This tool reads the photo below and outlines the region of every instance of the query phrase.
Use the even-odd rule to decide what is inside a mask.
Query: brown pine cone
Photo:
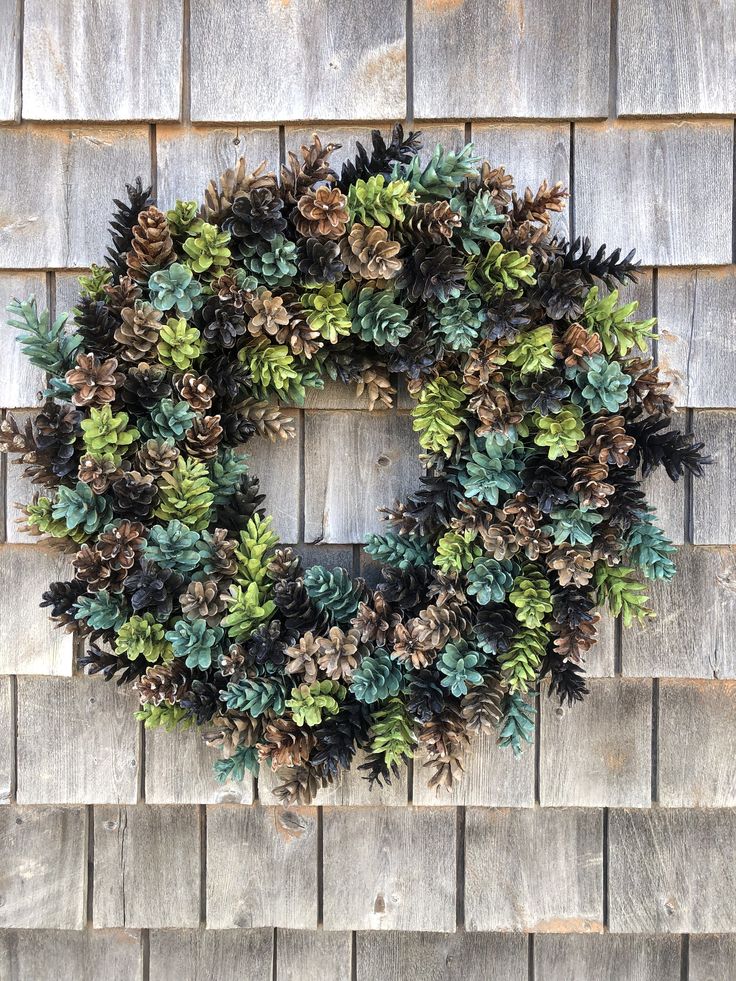
[[[591,553],[588,549],[577,546],[564,545],[554,550],[547,558],[547,564],[549,568],[557,572],[560,584],[563,588],[571,583],[578,587],[585,587],[592,580],[594,563]]]
[[[120,585],[119,577],[113,579],[112,570],[99,551],[88,544],[84,544],[75,555],[73,562],[76,578],[88,584],[92,591],[96,592],[111,586],[116,587]]]
[[[346,634],[339,627],[335,626],[329,630],[327,637],[321,637],[316,640],[319,649],[318,662],[319,667],[331,680],[340,681],[349,681],[360,660],[360,645],[357,631],[351,630]]]
[[[428,646],[423,638],[425,630],[421,621],[415,618],[406,624],[400,623],[395,628],[392,654],[400,663],[410,663],[412,668],[418,670],[426,667],[434,661],[436,654],[436,650]]]
[[[553,546],[551,541],[546,532],[539,528],[520,528],[515,530],[516,541],[520,550],[524,552],[527,558],[531,561],[537,561],[541,555],[551,551]]]
[[[210,626],[217,625],[227,605],[225,600],[221,598],[221,592],[218,583],[212,580],[191,582],[184,593],[179,596],[179,600],[184,617],[189,620],[205,619]]]
[[[270,578],[274,580],[293,580],[300,577],[302,573],[302,562],[300,556],[289,546],[277,548],[268,564],[267,569]]]
[[[319,643],[312,632],[308,631],[301,637],[296,645],[289,646],[285,652],[289,660],[286,666],[287,673],[294,675],[301,675],[306,683],[310,684],[317,679],[317,659],[320,654]]]
[[[490,385],[503,382],[503,373],[500,366],[505,357],[501,354],[501,346],[496,342],[485,339],[468,353],[463,370],[464,387],[468,394]]]
[[[323,185],[302,195],[297,202],[297,213],[294,220],[298,233],[306,238],[315,237],[339,239],[344,235],[349,221],[349,214],[347,206],[347,199],[338,188]]]
[[[130,250],[127,256],[128,273],[131,279],[145,286],[153,272],[165,267],[177,259],[165,214],[153,205],[138,214],[138,222],[133,228],[133,236]]]
[[[109,308],[119,313],[124,307],[133,307],[135,303],[142,295],[142,291],[139,285],[132,279],[128,276],[122,276],[117,284],[108,283],[103,288],[107,296],[106,303]]]
[[[252,292],[238,288],[236,279],[232,276],[228,274],[224,274],[219,278],[214,286],[217,292],[218,297],[223,304],[238,312],[242,312],[249,308],[254,296]]]
[[[120,569],[126,570],[131,568],[135,561],[137,553],[142,547],[144,543],[144,526],[140,522],[124,519],[116,526],[111,527],[99,535],[96,547],[114,571]]]
[[[356,397],[360,398],[365,391],[368,397],[368,408],[371,412],[379,402],[389,408],[393,405],[393,396],[397,391],[391,384],[388,374],[377,366],[371,366],[362,370],[360,379],[356,386]]]
[[[158,342],[163,312],[157,310],[150,304],[144,301],[138,300],[133,307],[126,307],[121,312],[122,323],[116,330],[114,335],[115,339],[123,348],[121,354],[124,359],[134,363],[144,360],[155,348]]]
[[[273,337],[289,323],[289,313],[281,296],[272,294],[270,290],[263,290],[250,303],[251,315],[248,325],[248,332],[255,336],[267,335]]]
[[[589,331],[582,325],[578,323],[573,323],[567,329],[562,338],[561,347],[566,367],[575,367],[580,365],[586,358],[601,353],[602,345],[599,335]]]
[[[294,423],[292,418],[284,415],[278,406],[263,402],[247,399],[239,407],[239,413],[241,417],[255,426],[256,430],[261,437],[266,437],[270,440],[293,438],[295,434]]]
[[[285,782],[275,787],[272,793],[283,806],[295,805],[300,806],[310,806],[320,788],[320,781],[313,768],[304,765],[284,769],[283,773],[286,778]]]
[[[142,704],[160,705],[164,702],[171,704],[178,702],[186,694],[188,687],[188,676],[181,668],[180,662],[174,660],[171,664],[163,665],[153,665],[147,668],[145,673],[135,681],[133,687],[138,693]]]
[[[85,454],[79,461],[78,475],[80,480],[89,485],[93,492],[98,495],[104,494],[114,479],[120,476],[121,471],[112,460],[106,459],[99,460],[90,454]]]
[[[515,529],[531,531],[540,526],[544,520],[544,516],[537,506],[523,493],[519,492],[514,497],[509,499],[497,513],[499,518],[506,521],[510,521]]]
[[[519,551],[520,545],[513,529],[506,524],[500,523],[481,524],[478,529],[485,551],[495,559],[499,561],[503,559],[512,557]]]
[[[398,256],[401,247],[399,243],[389,240],[387,231],[378,225],[370,229],[356,222],[352,227],[347,237],[342,239],[340,243],[341,258],[349,270],[363,279],[381,279],[390,280],[397,276],[403,265],[402,261]]]
[[[237,561],[235,554],[238,547],[238,542],[228,537],[228,530],[221,528],[215,528],[211,534],[212,542],[208,558],[207,575],[215,581],[220,582],[234,577],[237,570]]]
[[[186,372],[180,377],[176,379],[177,389],[181,398],[188,403],[195,412],[206,412],[210,409],[215,395],[215,391],[210,378],[206,375],[197,376],[194,372]]]
[[[149,439],[136,453],[137,466],[143,471],[157,477],[174,469],[180,452],[172,440],[163,440]]]
[[[248,193],[253,190],[264,187],[271,189],[275,188],[275,174],[266,171],[266,162],[264,161],[252,172],[248,172],[245,157],[240,157],[235,167],[226,169],[218,178],[210,181],[204,193],[204,203],[199,216],[206,221],[219,224],[230,215],[233,202],[237,196]]]
[[[609,471],[608,466],[589,456],[584,455],[577,458],[571,474],[573,482],[573,490],[578,493],[580,507],[599,509],[608,506],[608,499],[615,491],[615,487],[606,481]]]
[[[309,730],[300,729],[292,720],[285,718],[277,718],[264,724],[262,740],[258,745],[259,760],[263,763],[269,763],[274,770],[286,766],[297,766],[307,761],[315,744],[315,738]]]
[[[227,677],[240,677],[245,673],[246,663],[245,653],[243,648],[240,644],[234,643],[229,646],[227,653],[224,652],[219,655],[218,664],[219,670],[221,674]]]
[[[600,618],[600,614],[594,614],[593,619],[589,621],[584,621],[574,626],[553,622],[550,629],[555,636],[554,645],[555,652],[562,657],[579,663],[597,641],[597,623]]]
[[[505,167],[493,167],[485,160],[481,166],[479,176],[469,182],[472,190],[489,192],[492,200],[499,211],[504,211],[511,201],[511,193],[514,188],[513,177],[505,173]]]
[[[600,524],[597,529],[592,550],[592,558],[594,562],[603,561],[609,566],[614,566],[620,564],[622,557],[622,544],[620,531],[610,526]]]
[[[449,641],[458,637],[466,621],[457,608],[448,604],[443,606],[431,605],[420,611],[417,617],[409,623],[412,635],[416,642],[428,651],[435,651],[441,649]]]
[[[455,230],[460,228],[462,224],[461,216],[453,211],[448,202],[444,201],[422,203],[411,208],[407,219],[402,226],[402,231],[412,232],[416,237],[425,239],[437,244],[443,244],[452,239]]]
[[[502,702],[505,692],[505,687],[499,679],[491,675],[485,675],[484,684],[472,689],[462,698],[461,710],[468,731],[488,734],[494,733],[503,715]]]
[[[466,722],[456,708],[448,704],[439,716],[435,716],[423,724],[419,732],[419,743],[425,749],[427,756],[424,766],[434,772],[427,785],[437,791],[443,787],[449,792],[464,772],[464,765],[469,739],[466,729]]]
[[[625,362],[625,371],[632,377],[632,382],[629,388],[629,405],[641,404],[647,413],[654,416],[669,414],[675,401],[667,393],[671,382],[660,380],[659,369],[653,365],[653,359],[633,358]]]
[[[224,757],[230,758],[240,746],[255,746],[261,737],[263,718],[255,718],[241,714],[235,715],[228,714],[227,716],[215,716],[212,720],[212,727],[203,736],[205,742],[208,746],[221,748]]]
[[[586,452],[604,464],[612,464],[619,467],[627,464],[629,451],[635,446],[635,439],[625,433],[625,422],[623,416],[618,415],[599,418],[591,427],[589,437],[585,444]]]
[[[353,628],[357,631],[360,641],[364,643],[372,643],[381,647],[390,642],[394,630],[401,622],[400,614],[393,612],[381,593],[374,593],[369,603],[360,601],[357,611],[351,622]]]
[[[186,446],[189,456],[204,461],[210,460],[217,456],[218,447],[223,435],[223,430],[220,424],[220,415],[197,417],[193,420],[191,428],[186,433]]]
[[[286,304],[289,319],[287,324],[279,329],[275,335],[277,343],[288,345],[292,353],[310,359],[323,345],[318,331],[311,328],[307,321],[304,309],[300,301],[290,294],[283,297]]]
[[[66,371],[65,379],[75,390],[71,401],[78,406],[100,406],[114,402],[116,395],[116,389],[123,381],[122,373],[117,372],[118,362],[115,357],[99,363],[94,354],[77,353],[76,361],[77,367]]]

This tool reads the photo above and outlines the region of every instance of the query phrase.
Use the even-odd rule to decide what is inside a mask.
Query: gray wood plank
[[[573,0],[563,6],[551,0],[539,0],[531,11],[523,4],[507,4],[503,0],[451,2],[414,0],[414,107],[417,118],[565,118],[606,116],[608,92],[609,8],[602,0]],[[579,44],[579,37],[585,37],[587,43]]]
[[[7,326],[7,306],[13,298],[24,300],[35,294],[40,309],[47,307],[46,278],[44,272],[19,272],[15,273],[0,273],[0,350],[0,408],[15,408],[37,405],[39,401],[38,393],[44,388],[43,374],[28,362],[16,340],[16,331]]]
[[[268,439],[255,436],[246,444],[246,454],[250,473],[259,478],[261,492],[265,494],[268,512],[273,518],[273,527],[282,542],[294,542],[298,540],[300,509],[299,502],[302,416],[299,412],[286,410],[286,414],[291,416],[294,423],[295,437],[271,443]]]
[[[340,567],[344,568],[353,575],[357,575],[358,571],[354,566],[353,558],[354,550],[352,545],[328,545],[300,544],[296,550],[301,557],[303,566],[307,568],[315,564],[320,564],[329,569]]]
[[[389,505],[418,487],[422,468],[417,458],[419,448],[408,417],[386,414],[376,415],[352,412],[305,412],[305,540],[331,543],[362,542],[369,533],[382,531],[382,523],[376,509],[382,505]]]
[[[610,679],[591,679],[588,684],[591,693],[572,707],[561,707],[558,699],[545,698],[541,713],[540,803],[544,806],[649,806],[651,799],[651,681],[614,678]]]
[[[659,802],[665,807],[711,807],[736,806],[736,760],[727,747],[736,722],[736,681],[662,679],[659,688],[658,768]]]
[[[314,929],[317,924],[317,808],[240,807],[228,805],[207,807],[207,927],[216,929],[247,928],[268,926]]]
[[[23,529],[25,522],[20,508],[44,492],[41,488],[24,475],[25,465],[15,463],[17,457],[10,455],[6,458],[5,503],[5,540],[12,544],[37,544],[38,538]],[[26,419],[36,416],[36,410],[15,410],[10,414],[22,425]]]
[[[617,103],[619,115],[732,115],[736,110],[736,50],[732,40],[736,33],[736,8],[732,2],[719,3],[672,0],[667,4],[666,16],[654,5],[640,3],[635,0],[620,0],[617,29],[618,65]]]
[[[0,192],[0,266],[10,269],[24,269],[40,267],[81,268],[102,260],[108,241],[107,227],[112,209],[112,198],[124,196],[126,183],[141,175],[145,181],[150,179],[150,151],[148,130],[146,126],[112,127],[77,126],[73,128],[24,125],[17,128],[3,130],[0,136],[0,171],[4,176]],[[43,201],[38,194],[37,187],[44,187]]]
[[[243,981],[244,977],[257,981],[271,981],[271,970],[273,939],[272,930],[198,930],[152,931],[150,935],[150,981]]]
[[[72,5],[58,4],[50,7],[41,0],[25,0],[23,43],[23,117],[35,120],[137,120],[178,118],[180,110],[183,16],[181,0],[148,0],[145,5],[130,4],[123,0],[76,0]]]
[[[330,930],[356,929],[452,932],[455,928],[455,854],[456,822],[453,810],[421,808],[367,808],[356,811],[327,807],[324,812],[324,927]]]
[[[603,839],[602,814],[599,810],[567,809],[520,810],[468,808],[466,815],[465,848],[465,908],[466,926],[469,931],[501,930],[561,933],[601,932],[603,928]],[[489,874],[489,856],[493,856],[493,872]]]
[[[137,704],[136,695],[98,677],[52,678],[22,678],[18,678],[18,776],[17,799],[21,804],[52,803],[135,803],[137,796],[138,766],[138,725],[133,715]]]
[[[344,981],[351,976],[351,951],[352,941],[350,933],[319,931],[279,930],[277,936],[276,978],[280,981]]]
[[[712,465],[706,467],[704,476],[693,481],[692,496],[692,527],[693,541],[697,544],[736,544],[736,517],[732,504],[733,489],[736,476],[733,435],[736,412],[698,411],[693,415],[693,429],[697,440],[705,442],[707,451],[714,461]]]
[[[369,18],[361,5],[314,3],[304,0],[294,0],[286,5],[266,5],[248,0],[217,0],[191,6],[191,119],[199,121],[287,121],[313,119],[339,119],[404,118],[406,107],[405,3],[401,0],[378,0],[372,4]],[[247,21],[250,36],[258,39],[256,44],[243,45],[241,33],[232,26]],[[213,73],[211,66],[224,60],[229,67],[226,73]]]
[[[600,610],[601,618],[597,625],[598,631],[598,640],[583,663],[588,678],[611,677],[615,674],[615,620],[604,610]]]
[[[349,771],[342,773],[340,780],[329,786],[318,791],[313,801],[313,805],[366,806],[398,806],[406,804],[408,799],[408,769],[403,767],[399,778],[394,778],[390,785],[371,789],[368,782],[358,768],[365,758],[365,754],[359,750]],[[261,766],[258,782],[258,797],[263,804],[276,804],[280,803],[272,791],[284,781],[284,777],[267,766]]]
[[[670,583],[647,583],[647,589],[656,617],[623,629],[622,640],[623,674],[636,677],[674,677],[727,678],[736,676],[736,588],[736,558],[729,550],[686,546],[680,548],[675,558],[678,573]]]
[[[0,0],[0,13],[4,28],[0,37],[0,121],[18,121],[20,114],[21,83],[20,45],[22,10],[22,0]]]
[[[197,807],[155,806],[114,807],[105,805],[94,808],[94,863],[93,922],[96,927],[156,928],[198,926],[200,921],[200,821]]]
[[[576,234],[589,236],[595,246],[605,242],[610,249],[620,245],[626,251],[634,246],[639,260],[646,265],[679,265],[729,263],[731,259],[733,125],[729,122],[628,122],[619,120],[600,123],[582,123],[576,127],[575,150],[575,194]],[[700,232],[704,226],[709,230],[706,237]]]
[[[14,697],[13,688],[14,680],[9,677],[0,678],[0,735],[0,789],[0,805],[9,803],[12,799],[14,778],[15,741]]]
[[[664,468],[660,467],[647,477],[642,483],[642,487],[646,494],[648,504],[656,510],[655,523],[673,543],[679,545],[683,544],[685,537],[686,513],[686,482],[683,478],[674,483],[668,476]],[[684,431],[688,428],[683,412],[674,412],[671,425]],[[696,485],[696,495],[702,485],[699,480]]]
[[[689,981],[736,981],[736,938],[732,935],[713,935],[709,936],[694,936],[689,939]]]
[[[60,930],[37,930],[7,931],[0,935],[0,976],[10,981],[50,981],[55,978],[72,979],[76,981],[138,981],[143,978],[143,963],[141,939],[138,933],[130,931],[87,930],[80,931]]]
[[[37,545],[2,545],[0,549],[0,669],[2,673],[27,674],[72,675],[72,636],[62,630],[56,629],[44,610],[39,607],[41,595],[51,581],[69,578],[71,574],[69,557]]]
[[[609,827],[609,920],[611,933],[699,933],[732,932],[736,929],[736,908],[732,901],[736,882],[734,837],[736,814],[728,810],[655,809],[611,811]]]
[[[145,800],[150,804],[240,803],[251,804],[254,798],[254,780],[248,776],[241,782],[228,780],[225,784],[220,784],[215,777],[213,766],[219,752],[204,743],[201,732],[195,729],[172,733],[159,729],[145,731]]]
[[[663,269],[659,271],[658,286],[659,339],[658,348],[659,362],[665,377],[671,381],[670,393],[678,405],[694,407],[736,407],[733,378],[736,367],[736,266],[714,268]]]
[[[66,313],[70,316],[67,322],[70,326],[75,324],[73,313],[74,307],[78,304],[80,296],[79,276],[86,274],[89,270],[62,270],[54,273],[54,288],[56,300],[56,314]]]
[[[356,936],[357,950],[357,978],[361,981],[384,981],[389,978],[404,981],[526,981],[528,961],[527,939],[521,936],[497,934],[438,934],[393,932],[379,934],[359,932]]]
[[[32,807],[7,806],[0,808],[0,852],[4,856],[0,871],[0,928],[40,928],[82,930],[85,920],[84,910],[86,891],[87,847],[85,808]]]
[[[221,173],[237,164],[238,158],[245,157],[249,169],[254,169],[265,159],[269,170],[277,171],[279,156],[279,134],[277,128],[209,127],[196,127],[165,124],[156,126],[157,165],[157,200],[162,209],[172,208],[177,199],[202,201],[205,188],[210,180],[218,178]]]
[[[589,981],[593,978],[600,981],[680,981],[680,940],[675,937],[627,937],[608,935],[591,935],[563,936],[541,935],[535,941],[534,956],[536,981]]]

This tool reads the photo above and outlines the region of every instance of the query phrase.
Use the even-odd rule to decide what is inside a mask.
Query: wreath
[[[617,286],[636,279],[635,256],[553,236],[550,221],[568,196],[560,183],[516,194],[511,176],[474,156],[472,143],[456,153],[439,146],[422,163],[418,135],[396,126],[387,142],[378,131],[337,174],[328,163],[337,144],[323,145],[317,136],[274,175],[262,164],[250,173],[243,159],[206,188],[203,205],[183,200],[163,214],[138,179],[116,205],[105,263],[81,278],[73,329],[37,309],[34,298],[9,306],[25,355],[48,376],[42,408],[33,421],[4,420],[1,441],[43,491],[21,509],[27,529],[73,554],[73,579],[51,583],[40,603],[57,623],[88,641],[78,664],[136,690],[145,727],[198,728],[225,752],[214,766],[219,779],[241,779],[264,763],[284,771],[278,799],[305,803],[364,752],[360,768],[371,783],[389,781],[421,746],[432,786],[450,788],[461,772],[471,734],[492,732],[517,754],[532,737],[541,679],[549,676],[549,693],[573,704],[587,694],[583,667],[603,605],[626,624],[651,616],[644,580],[670,580],[675,549],[657,526],[640,481],[661,464],[672,479],[703,472],[702,444],[669,426],[673,402],[646,349],[656,320],[634,320],[636,303],[620,303]],[[415,403],[412,413],[426,471],[415,494],[384,510],[391,530],[369,537],[365,550],[384,566],[375,589],[340,568],[304,567],[292,548],[281,546],[240,446],[256,435],[277,441],[294,435],[283,406],[303,404],[306,388],[320,388],[326,378],[355,384],[371,403],[391,404],[396,376],[402,376]]]

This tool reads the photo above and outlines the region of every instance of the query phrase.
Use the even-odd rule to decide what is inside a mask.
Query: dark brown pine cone
[[[301,557],[289,546],[276,549],[267,567],[269,577],[273,580],[295,579],[301,576],[302,572],[302,566]]]
[[[306,279],[321,283],[335,283],[340,280],[345,272],[345,265],[340,256],[340,246],[336,241],[329,239],[306,238],[299,241],[299,269]]]
[[[402,232],[410,233],[417,238],[422,238],[437,244],[445,243],[451,240],[455,230],[460,228],[462,224],[461,216],[453,211],[448,202],[444,201],[422,203],[411,208],[406,221],[402,226]]]
[[[114,402],[116,395],[116,388],[123,382],[123,373],[117,372],[118,362],[114,357],[100,363],[94,354],[77,353],[76,367],[67,371],[65,377],[66,382],[75,390],[71,401],[78,406],[100,406]]]
[[[307,729],[301,729],[289,718],[277,718],[264,724],[262,740],[258,745],[259,758],[262,763],[269,763],[274,770],[284,766],[297,766],[307,761],[315,745],[315,736]]]
[[[599,509],[607,506],[609,497],[614,493],[615,487],[606,481],[609,471],[608,465],[586,455],[582,455],[576,458],[571,474],[573,490],[579,494],[580,508],[590,508]]]
[[[207,574],[209,578],[219,582],[233,578],[237,570],[237,560],[234,554],[238,547],[238,542],[234,539],[229,537],[227,529],[222,528],[215,528],[211,535],[211,543],[207,561]]]
[[[243,308],[223,303],[217,295],[207,302],[200,312],[198,321],[202,326],[203,337],[212,344],[227,350],[232,349],[240,337],[246,334],[246,319],[245,314],[249,307]]]
[[[561,344],[565,365],[571,368],[579,366],[586,358],[600,353],[602,349],[601,338],[595,333],[589,332],[585,327],[578,323],[572,323],[563,334]]]
[[[127,570],[133,566],[138,552],[142,547],[144,542],[144,526],[140,522],[124,519],[116,526],[111,527],[99,535],[96,547],[113,570],[122,569]]]
[[[635,439],[627,434],[625,430],[625,419],[620,415],[601,417],[592,424],[588,440],[586,440],[585,447],[588,454],[603,463],[619,467],[625,466],[628,462],[630,450],[635,446]]]
[[[189,456],[204,461],[211,460],[217,455],[218,447],[223,435],[223,429],[220,423],[220,415],[212,416],[196,417],[186,435],[186,446]]]
[[[416,618],[411,620],[407,624],[399,623],[394,630],[393,653],[397,660],[416,670],[426,667],[435,660],[436,650],[429,645],[426,630],[424,624]]]
[[[128,276],[124,276],[116,283],[109,283],[104,286],[104,291],[107,297],[106,303],[109,308],[119,313],[124,307],[133,307],[136,301],[141,297],[142,293],[141,286]]]
[[[485,675],[483,685],[472,689],[462,698],[461,711],[469,731],[487,734],[494,734],[503,715],[502,702],[505,692],[503,684],[496,678],[490,675]]]
[[[173,471],[180,454],[179,450],[175,445],[173,439],[162,441],[150,438],[136,453],[136,462],[140,470],[150,474],[156,479],[163,473]]]
[[[105,493],[113,480],[121,475],[121,471],[113,461],[109,459],[98,460],[90,454],[80,457],[78,473],[79,479],[90,486],[93,492],[99,495]]]
[[[259,238],[271,241],[287,228],[287,222],[283,214],[283,202],[274,185],[255,188],[248,194],[240,194],[232,202],[231,214],[223,223],[223,230],[230,231],[233,238],[233,243],[238,253],[237,240],[249,241]]]
[[[195,412],[205,412],[209,410],[212,404],[215,394],[211,381],[207,375],[198,376],[193,372],[185,372],[177,381],[177,387],[180,397],[187,402]]]
[[[163,365],[143,361],[128,368],[123,385],[119,390],[120,397],[125,406],[126,410],[140,416],[147,415],[162,399],[167,398],[171,395],[172,389],[167,377],[167,372]]]
[[[188,689],[188,677],[177,660],[168,665],[153,665],[147,668],[145,673],[137,679],[133,686],[138,693],[142,704],[160,705],[164,702],[171,704],[178,702]]]
[[[185,593],[178,596],[182,611],[186,619],[193,620],[204,619],[212,626],[218,623],[227,605],[222,597],[219,584],[212,580],[190,582]]]
[[[138,471],[130,471],[123,474],[112,482],[113,510],[117,516],[137,521],[144,521],[149,518],[156,504],[158,496],[158,489],[151,474],[142,474]]]
[[[117,588],[121,581],[120,577],[113,577],[111,568],[99,551],[88,544],[84,544],[75,555],[73,562],[76,577],[79,581],[84,583],[94,592],[111,587]]]

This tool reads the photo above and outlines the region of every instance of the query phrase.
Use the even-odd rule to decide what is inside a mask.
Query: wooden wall
[[[660,617],[645,629],[623,633],[609,623],[590,663],[592,697],[570,713],[544,700],[536,749],[516,763],[488,742],[479,746],[465,780],[450,797],[435,798],[425,787],[420,759],[402,782],[373,796],[353,778],[308,809],[285,812],[273,805],[271,780],[221,788],[210,777],[211,756],[195,737],[144,733],[131,717],[132,699],[99,680],[75,677],[70,640],[49,626],[36,601],[45,582],[63,575],[65,561],[33,544],[15,528],[12,504],[28,492],[14,472],[2,470],[6,507],[0,559],[0,978],[29,981],[59,978],[337,981],[379,979],[558,981],[736,978],[736,753],[736,581],[732,430],[736,414],[736,280],[733,225],[736,1],[732,0],[264,0],[0,0],[0,304],[31,291],[58,311],[72,305],[78,272],[102,257],[109,201],[137,173],[152,181],[163,206],[200,193],[207,179],[244,154],[254,166],[265,156],[274,165],[314,128],[351,150],[373,123],[415,118],[429,141],[460,145],[468,138],[525,184],[560,178],[574,193],[560,230],[637,250],[648,271],[634,291],[644,313],[662,318],[655,353],[673,380],[682,424],[707,440],[717,463],[696,486],[651,484],[669,534],[682,545],[676,583],[654,593]],[[413,486],[418,472],[406,404],[370,415],[342,389],[329,389],[296,414],[298,438],[288,447],[253,447],[252,456],[284,539],[303,544],[306,556],[371,573],[357,545],[378,524],[374,508]],[[32,410],[39,384],[5,331],[0,336],[0,407]]]

